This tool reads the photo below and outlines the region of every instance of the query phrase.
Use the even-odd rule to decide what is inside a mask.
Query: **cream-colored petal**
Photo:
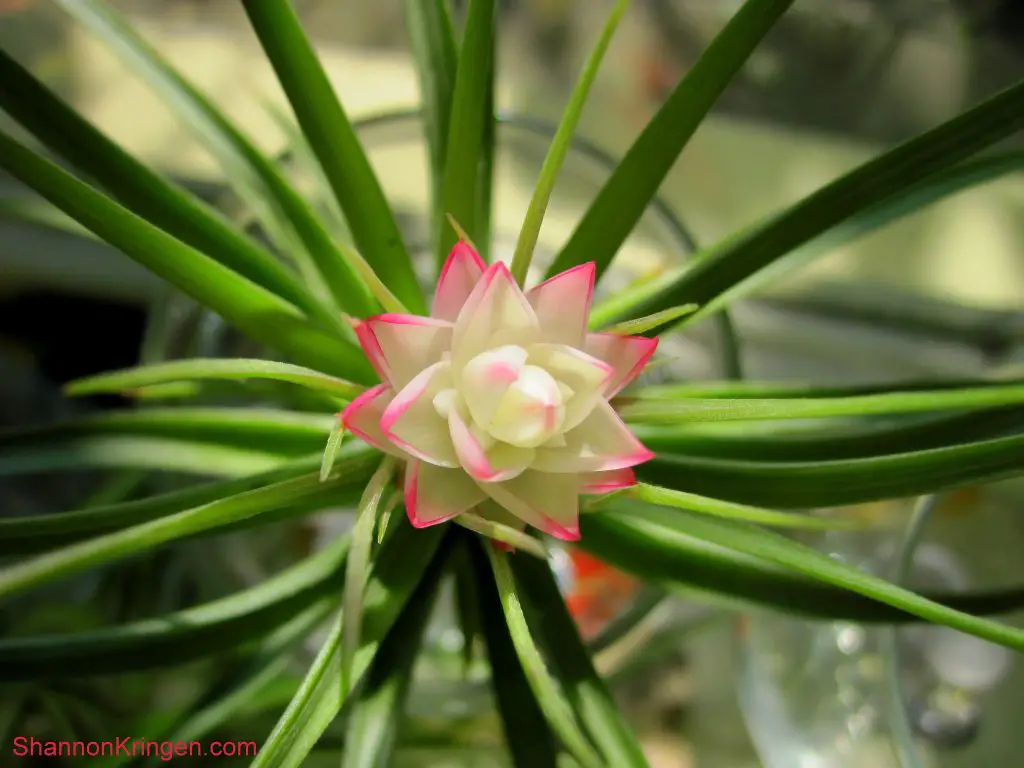
[[[475,357],[486,350],[509,344],[525,345],[539,340],[540,329],[536,316],[518,285],[502,262],[497,262],[489,267],[467,300],[455,324],[452,343],[452,362],[456,375]]]
[[[367,319],[364,324],[373,335],[378,349],[385,362],[388,379],[395,390],[399,391],[424,369],[441,360],[444,353],[451,349],[453,326],[448,321],[414,315],[382,314]]]
[[[500,482],[517,476],[529,465],[533,458],[533,450],[495,443],[493,438],[482,434],[481,430],[467,421],[467,415],[460,407],[449,410],[448,423],[452,443],[461,465],[469,476],[482,483]]]
[[[444,467],[457,467],[459,462],[450,438],[446,420],[439,415],[433,400],[440,392],[452,388],[450,366],[446,361],[430,366],[415,377],[397,394],[382,415],[380,427],[390,440],[413,456],[426,462]]]
[[[534,448],[541,445],[562,429],[565,413],[557,383],[549,373],[540,367],[527,365],[522,369],[519,378],[506,390],[485,429],[498,440],[525,448]]]
[[[529,347],[529,363],[543,368],[570,391],[570,396],[564,400],[566,413],[561,429],[566,432],[580,424],[604,396],[605,390],[614,373],[612,367],[603,361],[578,349],[562,344],[541,343]]]
[[[461,392],[471,415],[477,424],[486,425],[490,422],[499,404],[511,385],[517,381],[526,362],[528,352],[522,347],[510,344],[490,350],[474,357],[460,373]]]
[[[549,475],[530,469],[513,479],[500,483],[481,483],[480,486],[488,496],[512,514],[528,524],[562,540],[573,541],[579,538],[578,518],[580,483],[578,476],[570,474]]]
[[[584,347],[585,352],[607,363],[613,368],[614,372],[604,392],[606,398],[611,398],[638,376],[657,349],[658,339],[639,336],[623,336],[611,333],[591,333],[587,335]]]
[[[405,504],[408,517],[414,527],[421,528],[441,523],[469,510],[487,498],[485,493],[460,469],[450,469],[414,460],[407,465],[405,485]]]
[[[591,307],[595,282],[596,268],[594,261],[578,266],[556,275],[530,290],[526,295],[539,320],[544,338],[550,342],[566,344],[576,347],[582,346]]]
[[[441,271],[431,310],[431,316],[454,322],[466,301],[486,270],[486,265],[477,252],[464,242],[460,241],[452,249]]]
[[[578,427],[565,433],[566,446],[562,448],[539,448],[531,468],[548,473],[579,473],[622,469],[642,463],[653,457],[653,453],[642,444],[606,401],[601,400]]]
[[[373,446],[389,454],[403,458],[408,458],[407,454],[392,443],[381,428],[380,422],[385,409],[396,396],[387,384],[381,384],[363,393],[349,404],[343,411],[341,419],[346,430]]]

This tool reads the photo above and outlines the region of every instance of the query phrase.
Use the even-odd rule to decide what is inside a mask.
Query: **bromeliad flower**
[[[408,516],[414,527],[433,526],[479,506],[487,517],[512,515],[518,525],[528,524],[566,541],[579,539],[579,494],[610,492],[635,483],[632,467],[653,457],[613,410],[608,400],[638,375],[657,348],[657,339],[586,332],[595,280],[595,264],[587,263],[553,277],[524,294],[503,263],[487,266],[470,246],[461,241],[453,248],[442,270],[430,317],[384,313],[357,324],[356,334],[383,383],[360,396],[341,414],[345,428],[381,450],[406,460],[405,499]]]

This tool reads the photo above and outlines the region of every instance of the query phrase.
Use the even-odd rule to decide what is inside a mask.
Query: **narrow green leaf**
[[[678,400],[708,398],[718,399],[731,398],[828,398],[926,390],[941,390],[972,387],[1002,386],[1013,382],[1001,379],[987,379],[979,376],[950,379],[919,379],[845,385],[819,385],[793,381],[696,381],[648,386],[633,389],[627,399],[650,400]]]
[[[599,279],[656,194],[658,189],[679,155],[716,101],[759,43],[791,4],[793,0],[747,0],[688,71],[631,147],[596,197],[570,238],[548,270],[548,277],[588,261],[596,261]],[[677,305],[700,299],[688,298],[672,303]],[[664,305],[639,314],[648,314],[670,306]]]
[[[595,637],[587,642],[587,648],[591,655],[595,656],[608,649],[612,648],[620,641],[630,636],[654,615],[659,607],[663,607],[669,595],[663,588],[649,584],[644,584],[630,601],[629,605],[617,616],[610,621],[597,633]]]
[[[512,570],[526,597],[531,615],[542,617],[535,625],[566,694],[579,720],[600,751],[603,765],[646,768],[647,762],[637,740],[594,667],[589,652],[580,637],[577,626],[567,607],[548,563],[516,557],[512,562]]]
[[[703,458],[742,459],[759,462],[819,462],[829,460],[867,458],[955,446],[1018,433],[1024,425],[1024,409],[1002,408],[982,411],[955,412],[951,414],[906,415],[880,419],[798,422],[714,422],[676,425],[671,427],[634,426],[634,433],[648,448],[663,456],[682,454]]]
[[[366,257],[380,278],[406,306],[419,313],[426,311],[423,295],[416,280],[411,261],[392,212],[367,157],[349,120],[336,96],[324,70],[294,11],[286,0],[244,0],[243,5],[250,22],[295,113],[297,120],[318,158],[349,225],[357,247]]]
[[[418,530],[403,521],[395,524],[396,531],[384,544],[375,562],[365,597],[363,644],[357,654],[354,667],[354,679],[360,679],[369,667],[380,645],[418,586],[424,581],[433,578],[434,569],[443,571],[444,559],[451,545],[444,541],[444,526]],[[300,768],[320,737],[346,703],[341,693],[340,656],[342,623],[340,612],[339,618],[296,694],[264,743],[251,768]]]
[[[769,526],[795,529],[818,530],[861,529],[871,525],[868,521],[855,518],[817,517],[804,514],[786,513],[709,498],[690,493],[639,483],[625,494],[641,501],[660,506],[678,508],[712,516],[738,520]]]
[[[546,559],[549,554],[542,543],[532,536],[506,525],[486,519],[478,515],[470,513],[463,513],[454,519],[455,523],[469,530],[493,540],[508,544],[516,549],[539,558]]]
[[[743,398],[710,399],[690,398],[675,400],[644,400],[624,404],[618,410],[625,422],[667,424],[693,422],[801,419],[851,416],[855,417],[1014,405],[1024,402],[1024,385],[1010,385],[950,390],[888,393],[843,397],[765,399]]]
[[[13,452],[25,447],[50,444],[59,445],[59,441],[70,438],[104,435],[136,435],[146,437],[171,437],[263,451],[279,455],[305,455],[320,449],[337,419],[335,414],[304,413],[267,408],[174,407],[106,411],[67,421],[0,432],[0,446]]]
[[[643,506],[634,502],[622,504],[598,514],[585,516],[581,522],[583,534],[578,546],[614,566],[651,582],[740,600],[745,606],[756,605],[813,618],[871,623],[906,623],[920,620],[912,614],[839,586],[784,569],[762,557],[742,552],[719,540],[727,522],[671,510],[656,510],[658,518],[638,515]],[[1024,602],[1024,586],[1006,590],[950,594],[929,594],[928,599],[954,610],[977,615],[1005,613],[1019,609]],[[704,537],[708,526],[715,528],[719,534],[716,539]]]
[[[324,309],[295,276],[275,257],[233,226],[216,211],[135,159],[61,100],[7,54],[0,50],[0,107],[16,120],[37,139],[101,185],[115,199],[132,212],[270,292],[280,296],[315,317],[324,318]]]
[[[443,570],[433,567],[420,583],[380,645],[356,700],[346,707],[348,719],[342,757],[342,768],[387,768],[393,765],[398,729],[413,674],[413,669],[432,610],[436,602]]]
[[[664,333],[675,321],[692,314],[699,308],[697,304],[688,304],[670,308],[644,317],[622,322],[605,329],[607,332],[625,335],[640,335],[654,328],[662,328]]]
[[[65,394],[72,396],[91,395],[105,393],[118,393],[137,388],[166,383],[214,379],[239,380],[263,379],[288,382],[331,394],[342,400],[351,401],[365,390],[362,386],[300,366],[266,360],[249,359],[195,358],[147,365],[94,375],[73,381],[64,387]]]
[[[637,475],[644,481],[701,495],[760,506],[794,509],[839,506],[932,493],[1019,475],[1024,465],[1024,435],[1014,436],[904,453],[833,461],[769,462],[701,458],[679,455],[663,455],[637,468]]]
[[[941,172],[947,171],[966,158],[1016,132],[1024,123],[1024,83],[1019,83],[988,99],[972,109],[902,144],[859,167],[766,221],[735,234],[704,251],[682,268],[659,279],[655,285],[638,291],[636,296],[617,296],[618,312],[601,314],[604,322],[655,312],[668,306],[692,301],[702,305],[694,319],[702,314],[717,297],[812,239]]]
[[[253,337],[294,357],[298,362],[363,383],[373,383],[375,376],[365,357],[357,347],[311,324],[297,308],[139,218],[0,131],[0,166],[106,241],[214,311]]]
[[[377,532],[377,543],[382,544],[385,538],[392,513],[400,504],[404,502],[403,494],[397,491],[389,497],[382,510],[379,517]]]
[[[900,190],[878,203],[856,213],[845,220],[726,290],[698,312],[690,321],[705,317],[738,300],[762,290],[786,275],[829,253],[874,231],[878,230],[956,194],[1024,169],[1024,152],[1007,152],[966,161],[913,185]]]
[[[477,210],[480,157],[488,121],[493,119],[493,112],[488,114],[492,81],[491,71],[494,64],[495,24],[495,0],[469,0],[452,99],[445,165],[442,200],[443,211],[458,220],[470,236],[479,238]],[[458,239],[454,231],[442,226],[436,255],[439,268]]]
[[[321,298],[329,298],[332,292],[353,315],[372,310],[365,291],[343,260],[339,260],[315,215],[311,215],[303,199],[297,195],[280,172],[239,129],[234,126],[210,100],[178,74],[168,62],[133,29],[132,25],[103,0],[57,0],[61,6],[102,40],[131,70],[145,81],[219,163],[227,182],[256,216],[273,241],[301,266],[305,267],[310,257],[323,270],[319,274],[303,268],[304,275],[313,278]],[[337,330],[336,317],[324,308],[318,317]],[[328,289],[321,277],[330,282]]]
[[[52,581],[68,577],[202,531],[246,519],[304,499],[321,500],[325,506],[331,504],[332,494],[345,483],[343,479],[334,479],[320,484],[317,473],[281,482],[219,500],[73,545],[18,563],[0,571],[0,600]]]
[[[94,241],[96,236],[77,222],[49,203],[34,197],[0,197],[0,217],[61,231]]]
[[[346,582],[343,595],[342,610],[344,621],[342,637],[340,670],[342,696],[346,698],[351,690],[354,659],[360,644],[360,636],[363,608],[363,597],[370,568],[370,557],[379,504],[393,476],[396,464],[392,457],[385,457],[368,484],[361,499],[355,524],[352,531],[352,545],[346,568]]]
[[[630,511],[644,521],[649,520],[687,536],[697,536],[714,546],[724,547],[860,594],[871,599],[910,613],[927,621],[942,624],[1002,645],[1024,651],[1024,631],[953,610],[863,571],[858,568],[772,532],[743,523],[714,519],[684,512],[645,507]]]
[[[328,478],[333,468],[345,432],[343,424],[340,419],[330,433],[324,453],[319,476],[322,483]]]
[[[470,673],[482,635],[481,618],[479,608],[479,586],[469,549],[469,539],[461,533],[458,537],[459,544],[453,555],[451,563],[453,599],[458,628],[462,635],[462,673],[464,680]]]
[[[479,253],[484,261],[489,263],[491,258],[493,215],[494,179],[497,141],[498,117],[495,106],[495,90],[496,64],[494,60],[496,53],[492,49],[492,59],[489,72],[489,82],[486,88],[486,99],[483,107],[484,119],[477,172],[476,199],[474,206],[475,218],[474,227],[480,246]]]
[[[267,472],[246,475],[235,479],[210,482],[142,499],[40,516],[0,517],[0,555],[32,554],[147,522],[221,499],[313,473],[320,464],[320,455],[285,462]],[[340,450],[333,474],[346,490],[363,488],[380,456],[378,452],[359,442],[346,443]]]
[[[339,243],[338,247],[347,260],[362,279],[370,292],[388,312],[403,314],[410,314],[409,310],[391,291],[381,280],[370,264],[353,248],[343,243]]]
[[[440,229],[443,225],[441,202],[452,98],[455,85],[458,57],[450,16],[444,0],[404,0],[406,28],[418,78],[423,122],[430,160],[432,215],[431,242],[435,242],[440,235]]]
[[[598,768],[604,764],[580,730],[573,716],[572,711],[546,667],[530,633],[507,556],[486,543],[486,549],[504,611],[511,639],[531,689],[552,730],[582,765],[588,768]]]
[[[620,21],[628,8],[631,0],[618,0],[607,18],[600,35],[584,65],[546,156],[517,241],[510,270],[512,275],[520,285],[525,284],[526,279],[545,213],[561,167],[570,148],[581,116],[592,86],[602,61]]]
[[[30,445],[0,457],[0,476],[27,475],[57,471],[82,471],[92,469],[131,469],[178,472],[207,477],[235,477],[268,470],[281,464],[287,458],[280,453],[185,439],[123,435],[97,435]]]
[[[0,640],[0,674],[5,681],[29,681],[34,679],[119,674],[171,666],[210,656],[253,642],[311,609],[323,620],[327,615],[341,585],[348,544],[347,539],[340,538],[328,548],[251,588],[208,603],[171,614],[103,629],[45,636],[13,637]]]
[[[494,575],[484,551],[485,544],[476,537],[462,536],[462,542],[468,555],[480,619],[480,627],[486,644],[491,672],[490,680],[495,696],[504,731],[505,743],[511,755],[515,768],[554,768],[558,763],[558,744],[532,690],[510,635]]]

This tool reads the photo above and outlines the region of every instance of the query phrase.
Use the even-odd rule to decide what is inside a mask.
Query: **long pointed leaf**
[[[658,280],[650,288],[639,291],[640,297],[622,296],[617,298],[615,312],[602,312],[601,321],[606,322],[647,314],[687,302],[709,305],[717,297],[805,243],[895,195],[915,186],[1019,130],[1024,123],[1024,83],[1019,83],[995,95],[968,111],[888,151],[845,175],[761,224],[739,232],[706,250],[685,267]]]
[[[215,311],[253,337],[294,357],[301,363],[364,383],[372,383],[375,377],[364,356],[357,347],[311,324],[298,309],[192,248],[130,213],[116,203],[4,134],[0,131],[0,166],[102,238],[147,268]]]
[[[323,317],[324,310],[296,276],[271,254],[237,230],[222,216],[127,153],[45,87],[7,54],[0,50],[0,106],[36,138],[98,183],[129,210],[260,286],[294,304],[315,317]]]
[[[479,237],[477,230],[477,209],[480,158],[488,121],[494,121],[490,97],[493,84],[491,73],[494,63],[495,27],[495,0],[470,0],[460,49],[450,117],[443,186],[443,211],[457,220],[471,238]],[[442,226],[436,254],[439,267],[458,239],[458,235],[449,227]]]
[[[396,524],[397,531],[385,542],[375,563],[365,598],[367,608],[362,645],[357,655],[354,667],[354,679],[361,679],[372,662],[380,645],[418,586],[436,571],[443,571],[443,560],[451,544],[446,543],[442,526],[416,531],[405,521]],[[340,653],[342,622],[340,612],[339,618],[300,688],[264,743],[250,768],[299,768],[331,722],[335,719],[346,702],[341,692]]]
[[[629,150],[588,209],[569,240],[547,271],[548,277],[584,262],[596,261],[599,278],[636,224],[681,152],[714,104],[755,48],[791,4],[793,0],[746,0],[683,78]],[[636,314],[651,314],[667,306]],[[672,304],[689,303],[690,299]]]
[[[580,730],[573,716],[572,711],[545,665],[542,657],[530,633],[516,585],[506,554],[487,544],[486,549],[489,558],[511,638],[530,687],[552,730],[585,768],[597,768],[604,764]]]
[[[287,0],[244,0],[243,6],[302,128],[319,160],[326,176],[344,213],[357,247],[365,256],[381,279],[405,305],[416,312],[424,312],[426,307],[408,254],[393,214],[353,128],[334,92],[322,66],[294,11]]]
[[[576,86],[570,98],[542,166],[539,178],[525,216],[516,245],[510,270],[513,276],[521,285],[525,284],[526,278],[548,203],[555,186],[558,174],[571,145],[590,90],[615,31],[632,0],[618,0],[609,15],[598,39],[584,65]]]
[[[423,120],[430,161],[432,217],[431,242],[435,242],[440,235],[440,229],[443,225],[442,191],[452,98],[455,85],[458,57],[450,16],[444,0],[404,0],[405,22],[418,77]]]
[[[168,615],[99,630],[39,637],[16,637],[0,640],[0,676],[7,681],[126,673],[169,666],[213,655],[257,639],[316,605],[320,618],[325,618],[342,582],[344,564],[348,548],[348,539],[340,539],[327,549],[251,588],[217,600]]]
[[[1024,402],[1024,385],[1010,385],[934,391],[902,392],[843,397],[767,399],[749,398],[710,399],[704,398],[681,398],[677,400],[645,400],[624,404],[618,411],[626,422],[667,425],[675,423],[727,421],[803,419],[833,417],[853,417],[1018,405]]]
[[[481,629],[486,643],[491,672],[491,681],[503,727],[506,745],[516,768],[556,768],[558,761],[558,745],[532,691],[510,636],[496,582],[481,541],[475,537],[463,536],[463,542],[470,558],[481,622]]]
[[[0,517],[0,555],[32,554],[147,522],[221,499],[313,473],[318,468],[319,455],[286,462],[267,472],[207,483],[142,499],[40,516]],[[350,442],[340,450],[332,475],[340,481],[345,480],[347,489],[362,489],[380,456],[377,452],[357,442]]]
[[[195,358],[148,365],[99,374],[76,380],[65,386],[64,390],[67,395],[76,396],[106,393],[122,393],[126,390],[166,383],[217,379],[247,381],[253,379],[263,379],[288,382],[330,394],[346,401],[354,399],[365,389],[346,381],[304,367],[264,360],[249,359]]]
[[[567,696],[583,726],[601,752],[605,765],[647,767],[647,762],[634,734],[595,669],[590,655],[581,638],[575,621],[570,614],[548,563],[516,558],[512,563],[512,569],[527,598],[532,615],[544,618],[536,623],[536,629],[543,639]]]
[[[357,698],[347,709],[348,720],[342,758],[342,768],[386,768],[393,765],[398,730],[413,674],[413,667],[419,653],[428,621],[437,598],[442,572],[440,568],[433,568],[431,573],[424,577],[380,645]]]
[[[844,460],[793,462],[767,462],[701,458],[679,455],[661,456],[637,468],[637,475],[644,481],[701,495],[751,505],[795,509],[839,506],[926,494],[1020,475],[1024,466],[1024,436],[1014,436],[912,452]]]
[[[811,578],[823,581],[917,616],[927,621],[942,624],[1017,650],[1024,651],[1024,630],[1018,629],[956,611],[871,575],[855,567],[777,534],[744,523],[714,519],[684,512],[637,506],[629,512],[643,521],[651,521],[664,530],[678,531],[680,536],[696,536],[713,546],[721,547],[754,557]]]
[[[326,507],[345,479],[334,479],[321,483],[314,473],[307,476],[281,482],[211,502],[207,504],[47,553],[0,570],[0,600],[55,580],[61,579],[202,531],[247,519],[302,500],[321,501]]]
[[[652,582],[738,599],[748,606],[755,605],[814,618],[871,623],[904,623],[918,621],[915,615],[836,585],[807,577],[769,561],[704,538],[704,529],[690,529],[696,516],[676,517],[677,512],[669,511],[661,522],[637,516],[635,503],[582,518],[581,525],[583,533],[579,546],[610,564]],[[1015,589],[961,594],[929,594],[927,598],[955,610],[976,615],[997,614],[1017,610],[1024,602],[1024,586]],[[706,519],[706,523],[713,525],[724,522]]]

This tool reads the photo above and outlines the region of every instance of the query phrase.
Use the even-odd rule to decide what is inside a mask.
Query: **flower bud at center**
[[[562,390],[552,375],[542,368],[526,364],[501,399],[491,419],[483,428],[497,440],[524,448],[538,447],[560,432],[565,419],[565,411]]]

